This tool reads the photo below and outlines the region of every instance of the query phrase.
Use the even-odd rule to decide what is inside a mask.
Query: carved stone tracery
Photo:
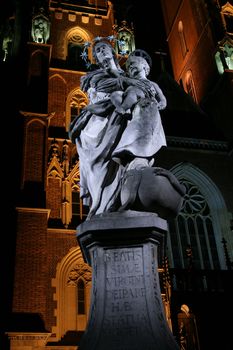
[[[76,287],[79,278],[82,277],[82,278],[86,284],[90,282],[91,282],[92,275],[91,273],[91,269],[89,266],[79,259],[78,263],[71,269],[68,275],[68,278],[67,285],[75,285]]]

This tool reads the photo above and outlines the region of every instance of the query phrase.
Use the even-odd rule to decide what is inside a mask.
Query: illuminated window
[[[91,61],[89,61],[89,57],[88,56],[85,61],[82,57],[84,47],[84,43],[92,41],[90,37],[86,31],[79,27],[75,27],[71,29],[66,33],[66,34],[64,42],[64,59],[66,59],[68,68],[71,69],[79,71],[86,71],[87,69],[86,63]],[[88,55],[89,56],[89,52]]]
[[[87,105],[88,101],[87,95],[79,89],[75,89],[77,90],[73,91],[68,95],[66,105],[66,129],[68,132],[70,124],[77,115],[79,115],[82,109],[83,108]]]
[[[79,192],[75,191],[72,191],[72,217],[78,216],[79,219],[80,208],[81,204],[80,199]]]
[[[178,26],[178,30],[180,42],[182,54],[184,58],[185,57],[188,51],[188,50],[185,38],[183,25],[182,21],[179,21]]]
[[[188,94],[192,97],[195,102],[197,102],[196,94],[195,92],[195,88],[192,75],[192,73],[190,70],[186,72],[185,81],[185,89]]]
[[[77,92],[71,97],[70,102],[70,122],[78,115],[79,115],[83,107],[85,107],[87,104],[87,100],[86,96],[82,93]]]
[[[84,206],[80,197],[80,193],[77,191],[72,191],[72,221],[77,224],[83,221],[86,219],[88,212],[88,207]]]
[[[85,220],[87,216],[89,210],[89,206],[83,205],[83,201],[80,197],[80,182],[79,167],[78,163],[74,166],[74,170],[77,169],[72,176],[71,181],[72,201],[71,216],[72,214],[72,225],[76,226]]]

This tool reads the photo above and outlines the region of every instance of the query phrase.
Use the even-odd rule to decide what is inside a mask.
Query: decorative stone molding
[[[229,147],[228,143],[223,141],[216,141],[200,139],[191,138],[167,136],[167,142],[169,147],[175,146],[176,147],[183,147],[187,148],[201,149],[217,151],[227,152]]]
[[[38,208],[34,208],[20,207],[16,207],[16,210],[19,212],[24,213],[28,212],[26,213],[34,213],[43,214],[43,213],[47,214],[47,218],[49,219],[49,216],[51,211],[50,209]]]
[[[76,265],[71,269],[68,275],[68,278],[67,285],[77,285],[78,278],[81,276],[85,283],[86,284],[90,282],[91,282],[92,275],[91,273],[91,269],[88,265],[83,262],[83,259],[80,258]]]
[[[100,26],[102,25],[102,17],[100,16],[95,16],[94,21],[95,25]]]
[[[59,20],[61,20],[63,17],[63,12],[59,10],[55,11],[55,18]]]
[[[8,332],[6,333],[10,341],[10,349],[13,350],[17,349],[28,350],[39,349],[45,346],[46,346],[48,340],[51,335],[51,333],[43,333],[23,332]]]
[[[87,24],[89,23],[89,15],[84,14],[83,13],[81,17],[82,23]]]
[[[68,13],[68,20],[71,22],[75,22],[76,20],[76,14],[74,13]]]

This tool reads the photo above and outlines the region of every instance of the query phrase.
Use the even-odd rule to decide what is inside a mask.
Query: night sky
[[[161,70],[160,57],[155,52],[161,51],[168,54],[168,50],[162,12],[160,2],[160,0],[148,3],[143,7],[143,1],[127,0],[112,0],[114,7],[115,16],[118,26],[122,20],[126,20],[128,24],[133,24],[135,39],[135,44],[137,49],[143,49],[149,53],[153,61],[152,71],[150,75],[154,77],[158,76]],[[165,63],[166,69],[172,74],[170,62],[168,55],[165,57]]]
[[[151,46],[157,47],[157,48],[164,44],[164,39],[166,42],[162,17],[162,13],[160,4],[160,0],[157,0],[149,5],[144,6],[142,1],[139,2],[134,0],[112,0],[114,5],[115,15],[119,24],[120,21],[125,19],[129,23],[133,23],[135,31],[136,46],[139,48],[139,46],[146,46],[143,48],[151,48]]]

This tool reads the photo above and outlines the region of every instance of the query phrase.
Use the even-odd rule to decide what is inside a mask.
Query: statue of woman
[[[80,195],[83,200],[83,204],[89,206],[89,219],[92,215],[97,214],[110,210],[116,203],[119,194],[120,186],[120,182],[124,172],[124,166],[117,163],[112,159],[112,152],[116,146],[127,123],[127,119],[115,111],[115,108],[110,99],[110,95],[113,91],[122,89],[121,75],[123,78],[124,72],[119,66],[114,49],[109,42],[101,41],[95,44],[93,48],[93,55],[100,68],[94,71],[88,72],[81,80],[81,89],[88,94],[89,100],[89,104],[71,124],[70,129],[70,137],[72,141],[76,143],[80,162]],[[117,71],[117,79],[113,72]],[[88,110],[89,106],[93,107]]]
[[[93,48],[93,55],[100,69],[89,72],[81,78],[81,89],[88,94],[89,103],[70,125],[70,138],[76,144],[80,162],[80,195],[84,203],[90,207],[88,217],[110,211],[116,211],[123,207],[121,189],[124,184],[125,174],[133,169],[151,168],[154,162],[154,155],[162,146],[166,146],[166,142],[161,121],[159,110],[166,107],[166,99],[158,85],[147,79],[150,58],[144,50],[136,50],[130,55],[128,67],[131,72],[129,77],[120,67],[114,50],[110,43],[103,41],[98,41]],[[127,109],[125,109],[125,98],[127,102]],[[142,73],[133,75],[136,71]],[[122,103],[122,109],[118,104]]]

